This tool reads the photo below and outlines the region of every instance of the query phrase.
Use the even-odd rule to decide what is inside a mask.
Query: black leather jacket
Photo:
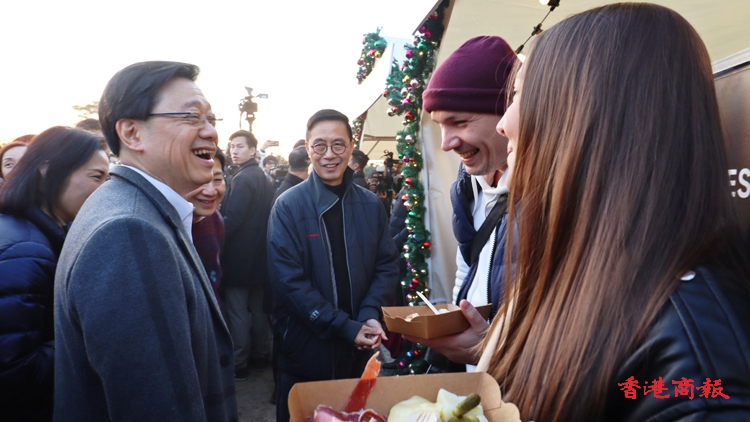
[[[612,381],[607,403],[604,410],[603,421],[647,421],[651,422],[674,421],[750,421],[750,298],[727,281],[729,277],[700,266],[692,279],[684,279],[665,304],[646,338],[621,368]],[[683,391],[689,394],[676,397],[674,382],[693,380],[693,398],[689,397],[690,387]],[[632,376],[641,388],[635,388],[635,399],[625,398],[625,382]],[[666,398],[655,398],[651,389],[660,376],[666,389],[657,395]],[[705,392],[701,388],[708,378],[713,387],[708,390],[708,397],[699,397]],[[721,393],[729,398],[724,398],[719,392],[716,380],[720,380]],[[649,387],[648,395],[644,395],[644,386]]]

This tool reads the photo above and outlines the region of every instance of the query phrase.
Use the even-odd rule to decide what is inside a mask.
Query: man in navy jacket
[[[111,150],[119,156],[123,165],[112,171],[111,178],[84,203],[66,239],[56,271],[54,308],[55,326],[55,381],[54,421],[113,420],[146,421],[237,421],[231,338],[221,314],[209,280],[191,240],[192,206],[183,196],[212,179],[213,157],[217,144],[216,119],[206,98],[194,82],[199,70],[195,65],[171,62],[142,62],[126,67],[110,79],[100,102],[100,119]]]
[[[360,377],[369,356],[386,337],[380,323],[380,307],[389,304],[398,279],[397,259],[398,255],[389,232],[384,208],[375,194],[353,183],[353,172],[347,165],[353,148],[351,127],[346,116],[335,110],[320,110],[308,120],[306,145],[314,170],[306,181],[288,190],[277,199],[271,214],[268,230],[269,275],[273,289],[273,312],[274,334],[279,347],[279,378],[277,384],[277,421],[288,421],[287,395],[296,382]]]

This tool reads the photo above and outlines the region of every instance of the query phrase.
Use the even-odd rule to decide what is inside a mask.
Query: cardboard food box
[[[439,391],[442,388],[460,396],[476,393],[480,395],[484,414],[490,422],[520,422],[520,415],[515,405],[503,402],[497,382],[489,374],[483,372],[453,373],[384,377],[379,377],[367,400],[366,408],[372,409],[386,417],[393,406],[416,395],[435,402]],[[291,422],[305,422],[306,418],[311,418],[318,405],[325,405],[337,410],[341,410],[359,380],[355,379],[300,383],[295,385],[289,393],[289,406]]]
[[[436,315],[428,306],[382,307],[385,323],[389,331],[426,339],[434,338],[463,332],[471,326],[465,318],[459,307],[453,304],[442,304],[434,306],[439,310],[446,309],[450,312]],[[485,319],[489,318],[491,304],[477,307],[477,309]],[[406,317],[417,312],[419,315],[410,321],[406,322]]]

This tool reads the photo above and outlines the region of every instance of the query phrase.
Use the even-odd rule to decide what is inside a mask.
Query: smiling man
[[[453,52],[435,71],[424,94],[424,108],[442,128],[442,149],[447,152],[452,151],[459,155],[461,160],[458,177],[451,190],[451,200],[454,212],[453,229],[459,245],[456,258],[457,270],[452,300],[458,305],[465,298],[474,306],[492,303],[492,316],[502,301],[504,287],[505,217],[505,208],[508,190],[505,184],[507,162],[507,139],[499,134],[495,129],[505,110],[508,78],[517,62],[517,56],[504,40],[496,36],[483,36],[470,39]]]
[[[212,180],[213,158],[217,145],[216,119],[206,98],[194,82],[200,69],[193,65],[171,62],[143,62],[123,68],[108,83],[101,98],[99,112],[104,134],[111,149],[123,163],[111,172],[112,178],[84,203],[68,235],[57,266],[55,286],[55,396],[54,421],[93,420],[186,420],[226,421],[237,419],[233,374],[232,343],[203,266],[191,240],[193,205],[183,198],[193,190]]]
[[[279,370],[277,385],[277,421],[288,421],[287,395],[296,382],[360,377],[368,358],[386,337],[380,323],[380,308],[389,304],[398,279],[397,252],[389,233],[384,208],[375,194],[353,183],[353,170],[347,166],[353,150],[352,131],[346,116],[336,110],[320,110],[310,118],[307,125],[306,147],[314,170],[307,179],[279,196],[272,210],[268,230],[269,275],[273,286],[273,314],[275,340],[278,344]]]

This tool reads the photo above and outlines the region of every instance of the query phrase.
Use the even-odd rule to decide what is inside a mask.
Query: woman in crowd
[[[17,163],[27,150],[27,143],[22,141],[14,140],[0,149],[0,185],[7,179]]]
[[[23,157],[16,166],[12,175],[0,190],[0,316],[0,421],[31,421],[51,419],[52,407],[54,347],[53,305],[53,289],[56,265],[68,225],[72,222],[86,198],[108,178],[108,160],[101,140],[88,132],[64,127],[53,127],[36,136]]]
[[[505,399],[519,406],[522,420],[551,421],[595,421],[750,420],[750,291],[747,264],[741,256],[740,226],[732,204],[726,172],[728,167],[709,57],[704,44],[688,22],[672,10],[652,4],[622,3],[594,9],[564,20],[541,35],[517,78],[515,99],[497,128],[510,139],[508,150],[511,170],[509,225],[517,230],[516,277],[506,290],[505,318],[496,318],[487,335],[479,365],[498,380]]]
[[[218,291],[222,275],[220,259],[224,244],[224,224],[218,209],[223,199],[226,189],[224,177],[225,157],[221,150],[217,149],[214,157],[213,180],[188,194],[186,199],[194,205],[192,233],[194,244],[206,271],[217,299],[219,300]]]

